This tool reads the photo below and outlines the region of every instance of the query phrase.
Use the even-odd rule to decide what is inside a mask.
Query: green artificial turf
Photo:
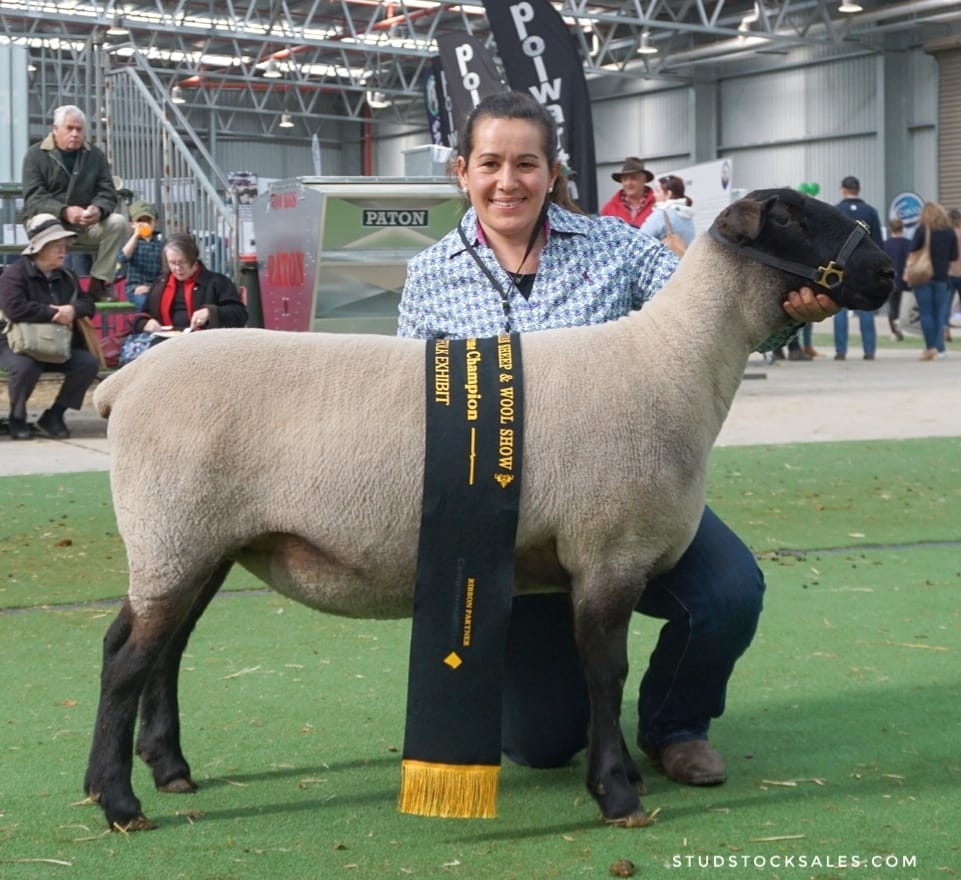
[[[958,676],[961,503],[961,439],[718,449],[711,462],[710,504],[757,551],[769,585],[758,635],[733,676],[726,715],[712,727],[712,738],[728,760],[730,781],[715,789],[690,789],[668,783],[642,762],[649,790],[644,806],[660,811],[653,827],[629,830],[604,826],[583,786],[584,758],[558,771],[535,771],[504,763],[496,821],[433,820],[396,812],[410,623],[348,621],[316,614],[269,592],[227,593],[216,600],[198,627],[183,663],[181,697],[184,747],[201,790],[192,796],[159,794],[138,761],[133,782],[157,831],[127,836],[107,832],[99,808],[81,804],[83,773],[96,706],[101,640],[119,602],[91,603],[123,592],[125,557],[113,531],[105,474],[0,479],[0,607],[12,609],[0,615],[0,878],[189,878],[193,880],[353,878],[602,878],[621,858],[632,861],[640,878],[712,878],[912,880],[956,876],[961,860],[957,829],[961,816],[961,680]],[[622,725],[633,748],[638,681],[657,632],[657,622],[634,616]],[[882,858],[881,866],[849,867],[854,859]],[[250,576],[236,576],[240,587],[257,585]],[[886,867],[886,859],[908,860],[904,867]]]

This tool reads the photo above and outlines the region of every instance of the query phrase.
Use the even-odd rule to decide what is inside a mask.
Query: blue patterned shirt
[[[572,213],[552,204],[548,211],[548,240],[539,257],[539,266],[529,299],[520,293],[478,231],[477,216],[471,207],[460,221],[478,255],[509,296],[511,331],[520,332],[601,323],[618,318],[640,307],[666,283],[676,267],[677,258],[660,243],[618,219],[609,217],[590,217]],[[506,329],[501,297],[465,247],[456,229],[409,261],[399,312],[398,335],[418,338],[441,337],[461,338],[495,336]]]
[[[671,277],[679,259],[660,242],[615,217],[578,215],[551,203],[547,214],[547,241],[540,254],[538,269],[529,298],[524,298],[479,232],[476,211],[468,208],[460,224],[481,260],[509,297],[510,331],[523,333],[546,329],[605,323],[640,308],[657,293]],[[409,261],[399,309],[398,336],[417,338],[483,338],[503,334],[506,322],[501,296],[467,250],[456,228]],[[796,325],[766,341],[761,349],[780,347],[797,331]]]

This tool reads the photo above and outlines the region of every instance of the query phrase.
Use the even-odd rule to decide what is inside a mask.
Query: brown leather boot
[[[692,740],[659,747],[644,748],[645,752],[658,769],[668,778],[682,784],[697,786],[707,786],[721,784],[726,781],[726,769],[722,756],[705,740]]]

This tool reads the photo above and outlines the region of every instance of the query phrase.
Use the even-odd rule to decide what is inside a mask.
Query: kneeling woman
[[[163,249],[163,261],[166,271],[155,281],[147,295],[144,314],[139,315],[134,325],[135,332],[155,333],[165,329],[181,330],[226,327],[243,327],[248,319],[247,310],[233,281],[225,275],[207,269],[199,259],[199,249],[192,235],[177,232],[168,238]]]
[[[96,357],[87,350],[75,323],[76,319],[94,316],[96,309],[93,299],[79,288],[77,277],[63,267],[70,239],[75,238],[75,233],[65,229],[53,214],[38,214],[29,221],[27,230],[30,240],[21,259],[6,268],[0,276],[0,309],[10,322],[52,323],[74,327],[70,356],[65,362],[54,364],[39,361],[27,354],[16,354],[10,349],[5,335],[0,333],[0,367],[8,373],[8,390],[10,405],[8,429],[12,440],[29,440],[35,433],[27,423],[27,402],[44,371],[64,373],[64,380],[53,403],[37,420],[37,429],[54,440],[71,436],[63,418],[66,409],[81,409],[86,392],[96,377],[99,365]]]

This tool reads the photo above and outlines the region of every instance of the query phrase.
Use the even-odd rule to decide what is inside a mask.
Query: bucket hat
[[[627,157],[624,161],[620,171],[612,173],[612,178],[619,183],[624,175],[639,173],[643,174],[647,182],[651,182],[654,177],[653,173],[644,167],[643,160],[637,157]]]
[[[22,251],[22,255],[36,255],[46,244],[60,239],[76,237],[76,233],[63,228],[57,217],[52,214],[42,213],[34,216],[27,223],[27,231],[30,241],[26,248]]]

